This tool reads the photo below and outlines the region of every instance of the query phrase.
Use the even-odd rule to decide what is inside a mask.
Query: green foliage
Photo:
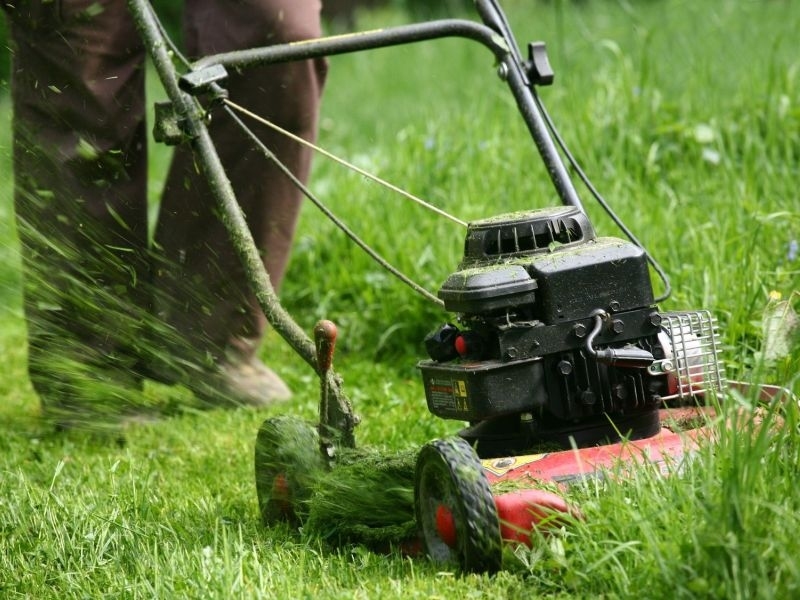
[[[493,578],[447,574],[425,560],[375,554],[356,544],[336,548],[283,527],[261,528],[254,491],[252,455],[256,431],[265,417],[288,413],[314,421],[318,402],[316,377],[272,335],[268,342],[269,360],[296,392],[293,404],[257,411],[190,413],[128,432],[126,446],[78,434],[54,435],[39,419],[38,402],[28,383],[11,195],[8,102],[0,97],[0,341],[4,367],[0,389],[0,597],[229,597],[400,598],[638,597],[795,598],[800,588],[797,479],[800,450],[796,405],[756,414],[752,399],[730,396],[713,441],[668,479],[642,469],[623,482],[593,480],[569,493],[586,519],[507,556],[507,571]],[[800,238],[799,156],[798,57],[794,45],[800,14],[796,4],[665,0],[655,3],[507,1],[508,12],[521,40],[546,39],[556,73],[556,85],[540,91],[563,135],[599,189],[670,273],[675,291],[664,309],[708,308],[719,316],[730,376],[780,383],[800,392],[800,350],[794,335],[787,354],[764,361],[764,317],[779,296],[798,310],[800,263],[792,244]],[[321,123],[320,144],[466,220],[557,201],[489,56],[466,42],[450,40],[414,47],[332,58]],[[422,355],[421,336],[450,317],[389,278],[307,204],[283,298],[307,330],[323,315],[341,325],[340,349],[335,362],[362,422],[356,432],[360,445],[391,455],[413,452],[429,439],[454,433],[461,425],[428,415],[414,363]],[[343,218],[403,270],[433,292],[460,260],[464,231],[319,158],[315,164],[311,187]],[[365,17],[364,28],[406,21],[406,15],[389,11]],[[153,146],[154,196],[170,153]],[[616,234],[609,220],[583,196],[601,234]],[[144,394],[163,403],[180,391],[148,383]]]
[[[785,413],[773,410],[729,412],[727,422],[717,421],[715,444],[708,444],[692,461],[673,466],[680,474],[665,478],[653,470],[641,469],[621,485],[613,480],[593,481],[571,491],[586,517],[555,537],[539,538],[532,549],[516,549],[517,568],[532,577],[545,595],[584,595],[588,589],[613,597],[725,598],[765,598],[793,596],[800,584],[798,568],[778,555],[778,549],[794,544],[786,527],[797,521],[798,498],[791,488],[798,466],[798,407],[789,404]]]

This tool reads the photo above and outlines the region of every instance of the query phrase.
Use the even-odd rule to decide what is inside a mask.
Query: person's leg
[[[147,278],[146,157],[143,100],[144,88],[143,49],[122,1],[69,0],[33,1],[6,4],[13,46],[12,60],[15,208],[24,268],[24,304],[29,336],[29,371],[32,382],[45,407],[56,419],[71,418],[70,412],[87,407],[107,412],[118,411],[130,399],[124,385],[136,384],[130,370],[135,360],[127,350],[137,342],[140,307],[147,302],[142,284]]]
[[[240,400],[254,405],[289,392],[282,387],[258,388],[258,377],[270,377],[253,359],[264,332],[265,319],[246,280],[246,276],[188,149],[180,146],[176,152],[163,197],[155,240],[165,259],[158,267],[161,294],[168,294],[167,319],[201,357],[207,357],[232,378],[250,379],[253,395],[244,390]],[[286,268],[302,195],[274,165],[264,159],[247,138],[224,113],[216,113],[210,126],[211,134],[275,288],[279,287]],[[186,46],[192,56],[312,38],[320,36],[320,0],[246,0],[233,3],[220,0],[186,0]],[[223,83],[232,99],[308,140],[315,137],[318,109],[326,72],[324,59],[229,72],[229,79]],[[303,182],[308,178],[311,156],[309,150],[257,124],[251,124],[262,140]]]

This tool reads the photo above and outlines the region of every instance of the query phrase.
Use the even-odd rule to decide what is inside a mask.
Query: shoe
[[[255,357],[246,360],[221,362],[209,372],[193,381],[184,383],[195,395],[198,400],[208,408],[263,407],[290,399],[292,395],[290,389],[279,376]]]

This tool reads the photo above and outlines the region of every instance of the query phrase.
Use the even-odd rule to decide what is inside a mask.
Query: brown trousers
[[[148,239],[148,164],[145,116],[145,52],[123,0],[1,0],[9,19],[13,47],[12,82],[14,133],[15,206],[25,274],[25,309],[29,332],[31,378],[41,394],[39,381],[52,376],[52,356],[66,352],[79,363],[130,369],[157,354],[184,353],[179,360],[220,360],[233,350],[247,358],[258,345],[266,325],[188,147],[177,147],[168,173],[152,244]],[[259,154],[223,113],[212,121],[211,133],[275,288],[279,286],[285,270],[301,199],[293,185]],[[185,0],[184,44],[190,57],[319,36],[320,0]],[[231,75],[225,83],[232,99],[307,139],[314,138],[320,97],[326,73],[326,62],[318,60],[252,69]],[[255,128],[262,141],[302,180],[308,179],[310,151],[264,128]]]

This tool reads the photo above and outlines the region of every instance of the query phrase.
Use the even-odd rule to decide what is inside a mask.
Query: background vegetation
[[[40,597],[312,597],[317,598],[512,597],[551,596],[767,598],[798,596],[800,496],[794,483],[800,466],[796,405],[788,405],[780,416],[766,414],[767,427],[755,425],[747,398],[732,398],[728,407],[739,428],[721,428],[716,442],[668,480],[641,471],[625,486],[599,482],[573,491],[588,519],[509,558],[507,571],[495,577],[458,577],[419,559],[377,555],[358,547],[333,548],[282,528],[262,529],[257,520],[251,460],[255,432],[264,417],[290,412],[314,420],[317,387],[310,371],[277,340],[271,340],[269,359],[297,392],[293,405],[266,410],[189,414],[130,432],[125,447],[79,435],[55,436],[38,419],[38,404],[25,376],[25,349],[11,199],[8,97],[0,94],[0,352],[0,595]],[[800,393],[800,344],[786,319],[776,327],[787,351],[765,355],[765,322],[779,297],[797,309],[800,286],[800,196],[797,191],[800,150],[800,85],[796,33],[800,28],[800,7],[788,0],[764,2],[663,0],[648,2],[508,0],[504,3],[521,42],[541,38],[548,43],[557,83],[541,93],[562,133],[601,191],[669,272],[675,292],[662,309],[710,308],[719,318],[730,376],[783,384]],[[556,198],[506,90],[496,77],[490,56],[465,42],[453,40],[332,59],[319,143],[467,220],[513,210],[554,204]],[[307,330],[323,315],[341,325],[341,343],[336,362],[362,420],[358,442],[390,452],[411,449],[460,427],[427,414],[415,363],[422,355],[420,339],[447,316],[380,271],[309,205],[304,210],[291,268],[282,297]],[[433,291],[460,260],[462,230],[319,158],[311,187],[388,258]],[[359,15],[361,29],[407,22],[409,14],[391,7]],[[154,145],[151,157],[154,208],[169,153]],[[585,201],[601,234],[617,233],[588,197]],[[179,395],[181,391],[149,385],[145,393],[158,397]]]

